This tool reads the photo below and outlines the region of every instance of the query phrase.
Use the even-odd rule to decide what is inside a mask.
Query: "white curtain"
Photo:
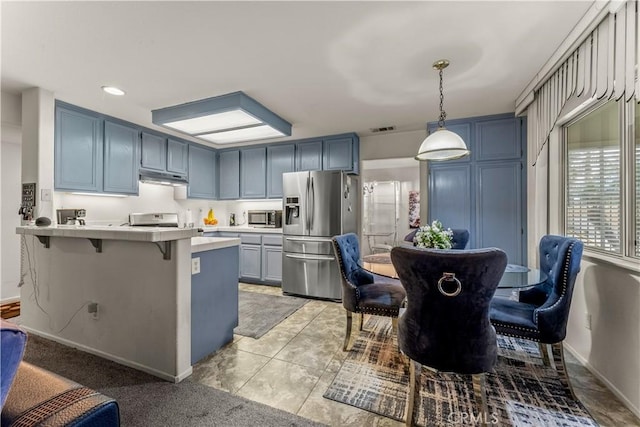
[[[531,164],[535,165],[563,108],[569,99],[574,97],[586,100],[590,98],[623,100],[629,102],[635,97],[636,102],[640,102],[640,81],[636,76],[640,54],[640,47],[638,27],[638,1],[628,0],[614,13],[609,13],[602,21],[556,70],[546,81],[540,83],[534,90],[534,96],[525,97],[516,107],[516,111],[527,111],[528,121],[528,159]]]

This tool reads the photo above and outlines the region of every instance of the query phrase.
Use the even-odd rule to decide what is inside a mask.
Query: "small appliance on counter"
[[[229,220],[229,226],[235,226],[236,224],[235,213],[230,213]]]
[[[129,225],[133,227],[134,226],[161,227],[178,227],[178,213],[131,213],[129,216]]]
[[[86,216],[86,209],[56,209],[57,225],[85,225],[84,217]]]
[[[282,228],[282,210],[248,210],[248,225],[253,227],[274,228]]]

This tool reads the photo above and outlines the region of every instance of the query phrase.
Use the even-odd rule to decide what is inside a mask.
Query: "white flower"
[[[431,225],[427,225],[419,228],[415,235],[414,240],[414,246],[426,248],[449,249],[452,247],[452,239],[453,233],[450,228],[444,229],[440,221],[434,220]]]

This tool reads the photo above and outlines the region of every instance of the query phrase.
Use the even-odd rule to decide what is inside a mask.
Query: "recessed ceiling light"
[[[110,86],[102,86],[102,89],[103,91],[112,95],[121,96],[125,94],[126,93],[122,90],[116,87]]]

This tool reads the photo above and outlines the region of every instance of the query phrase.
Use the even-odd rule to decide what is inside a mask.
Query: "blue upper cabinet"
[[[241,149],[240,154],[241,165],[240,169],[240,198],[266,198],[266,149],[263,145],[262,147]]]
[[[339,137],[337,138],[329,138],[323,140],[323,170],[333,170],[354,171],[354,137]]]
[[[56,105],[55,120],[54,180],[54,189],[59,190],[83,191],[98,192],[102,191],[103,153],[103,122],[101,118]]]
[[[216,151],[212,149],[196,144],[191,144],[188,151],[189,165],[189,175],[188,198],[213,199],[217,198],[216,183]]]
[[[279,198],[283,197],[282,178],[283,173],[291,172],[295,171],[295,145],[289,144],[287,145],[273,145],[267,147],[267,198]]]
[[[166,158],[167,150],[167,139],[164,137],[146,132],[142,132],[141,153],[141,166],[146,169],[165,171],[167,162]]]
[[[219,151],[219,199],[232,200],[240,198],[240,151],[238,150]]]
[[[480,161],[487,160],[495,160],[518,159],[522,156],[521,138],[518,137],[519,127],[514,117],[509,118],[478,121],[476,124],[476,159]]]
[[[296,171],[318,171],[323,170],[323,166],[322,162],[323,158],[323,143],[321,139],[316,141],[310,141],[298,143],[296,146],[296,162],[295,167]]]
[[[183,175],[188,175],[188,152],[189,144],[169,138],[167,144],[167,159],[166,168],[167,172]]]
[[[129,194],[138,194],[139,142],[140,138],[138,129],[105,120],[104,129],[104,178],[103,191],[108,193]]]
[[[507,254],[510,263],[520,264],[526,261],[526,239],[524,227],[526,223],[526,170],[523,166],[526,160],[524,150],[526,131],[524,119],[515,117],[511,114],[496,115],[453,120],[447,123],[446,128],[462,136],[472,155],[457,160],[440,162],[429,162],[429,221],[438,219],[447,227],[468,229],[470,233],[469,249],[494,246],[502,248]],[[435,130],[438,123],[429,123],[429,130]]]

